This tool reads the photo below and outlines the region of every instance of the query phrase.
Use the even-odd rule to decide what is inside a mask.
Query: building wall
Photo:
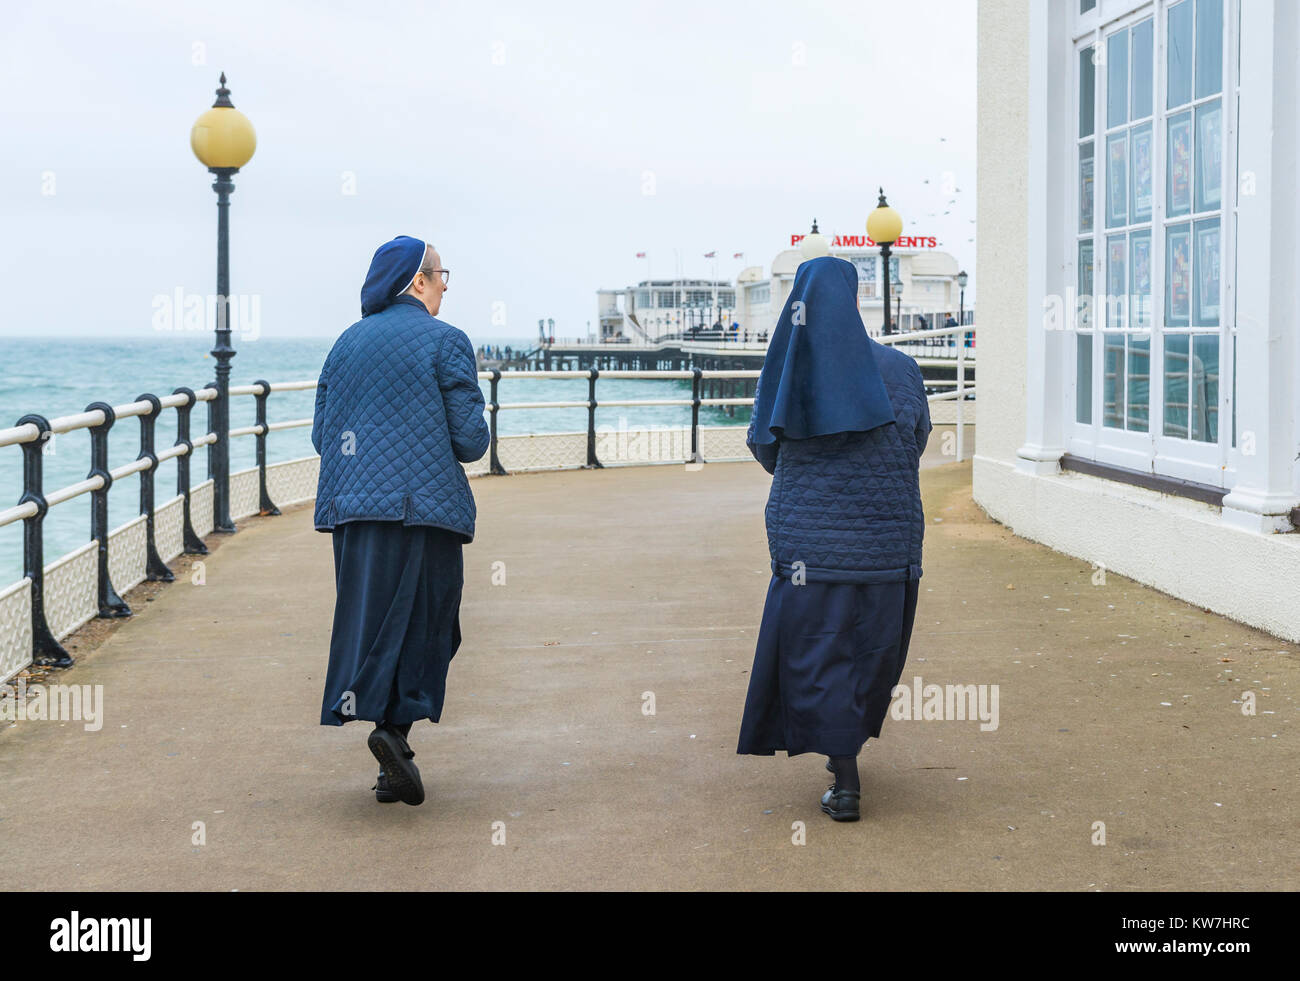
[[[981,403],[979,449],[974,464],[975,499],[983,504],[983,457],[1012,464],[1025,437],[1026,347],[1028,296],[1028,186],[1029,0],[980,0],[977,21],[977,175],[977,266],[980,288],[978,399]]]
[[[1294,466],[1296,413],[1300,412],[1300,334],[1295,323],[1300,271],[1296,104],[1300,102],[1300,28],[1293,0],[1255,0],[1243,16],[1242,167],[1261,182],[1258,198],[1243,198],[1238,266],[1255,272],[1243,283],[1240,343],[1243,429],[1259,428],[1261,449],[1245,461],[1223,508],[1061,469],[1060,382],[1045,367],[1059,361],[1061,332],[1044,331],[1042,311],[1048,277],[1060,262],[1050,175],[1062,170],[1054,134],[1062,123],[1051,111],[1060,80],[1053,76],[1053,26],[1066,8],[1038,0],[980,0],[978,19],[978,266],[980,281],[979,445],[973,461],[973,497],[984,510],[1016,533],[1108,570],[1291,640],[1300,639],[1300,534],[1275,534],[1269,517],[1296,500],[1285,493],[1286,469]]]

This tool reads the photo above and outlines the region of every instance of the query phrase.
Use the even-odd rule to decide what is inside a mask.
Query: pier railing
[[[194,481],[190,466],[196,450],[226,439],[252,437],[256,442],[255,466],[230,474],[228,493],[231,518],[280,514],[279,506],[306,502],[315,496],[319,459],[316,455],[269,464],[266,444],[270,433],[313,425],[311,417],[269,422],[268,401],[275,393],[315,390],[316,381],[259,382],[229,387],[230,398],[253,398],[256,422],[221,433],[216,431],[215,384],[196,390],[182,387],[163,397],[146,393],[123,405],[94,402],[82,412],[52,419],[30,414],[0,432],[0,448],[17,447],[22,453],[23,493],[16,505],[0,511],[0,527],[23,522],[23,578],[0,591],[0,683],[33,662],[64,668],[73,662],[61,641],[92,618],[124,618],[132,613],[122,594],[144,581],[171,581],[175,576],[167,564],[181,554],[207,554],[203,538],[214,531],[214,480]],[[689,464],[749,459],[743,425],[701,425],[700,408],[751,406],[758,370],[590,370],[483,372],[478,377],[490,387],[486,408],[492,439],[485,457],[465,466],[471,476],[538,470],[657,463]],[[43,455],[53,436],[82,430],[90,432],[90,464],[87,478],[51,491],[44,487]],[[89,495],[91,536],[85,545],[46,564],[44,522],[50,509]],[[585,409],[586,431],[501,435],[497,423],[501,412],[547,409]],[[974,386],[967,386],[962,354],[952,390],[928,396],[935,424],[957,424],[956,458],[964,459],[964,428],[974,422]],[[500,402],[500,385],[513,379],[586,379],[587,398],[575,400]],[[626,427],[595,424],[598,408],[678,407],[690,410],[690,425]],[[691,394],[675,398],[598,398],[600,380],[689,380]],[[139,515],[117,528],[109,529],[108,496],[117,482],[139,475]],[[133,461],[109,468],[109,441],[129,419],[137,420],[139,453]],[[156,471],[163,462],[177,460],[176,494],[157,503]],[[176,413],[176,442],[160,450],[154,441],[158,420],[165,411]],[[202,435],[191,436],[191,412],[200,402],[208,404],[208,422]],[[974,327],[921,332],[933,336],[974,332]],[[919,340],[916,334],[881,338],[885,344]]]

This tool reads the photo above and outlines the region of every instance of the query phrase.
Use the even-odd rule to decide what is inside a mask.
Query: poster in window
[[[1190,313],[1191,264],[1191,237],[1189,228],[1183,227],[1176,229],[1171,229],[1168,234],[1168,321],[1170,326],[1188,326]]]
[[[1191,161],[1191,118],[1186,115],[1178,119],[1172,120],[1169,125],[1169,214],[1187,214],[1191,208],[1191,180],[1192,176]]]
[[[1127,139],[1125,133],[1109,138],[1107,146],[1108,157],[1107,170],[1107,227],[1123,226],[1127,219]]]
[[[1091,231],[1093,227],[1093,218],[1095,206],[1094,195],[1094,159],[1091,153],[1091,145],[1088,146],[1089,152],[1087,156],[1080,159],[1079,216],[1079,229],[1084,232]]]
[[[1151,217],[1153,180],[1152,171],[1152,130],[1148,125],[1134,130],[1131,137],[1132,180],[1131,223],[1146,222]]]
[[[1137,327],[1148,327],[1151,323],[1151,294],[1152,290],[1151,269],[1151,240],[1149,231],[1141,234],[1135,233],[1131,236],[1130,244],[1131,258],[1131,323]]]
[[[1197,160],[1198,166],[1197,211],[1212,210],[1220,208],[1222,181],[1222,106],[1216,103],[1213,108],[1199,110],[1197,116]]]
[[[1113,328],[1122,328],[1126,325],[1124,316],[1127,305],[1124,301],[1126,290],[1126,251],[1125,236],[1121,234],[1107,239],[1107,270],[1106,325]]]
[[[1217,326],[1219,322],[1220,274],[1220,233],[1217,220],[1198,224],[1196,232],[1196,247],[1197,305],[1196,322],[1197,326]]]

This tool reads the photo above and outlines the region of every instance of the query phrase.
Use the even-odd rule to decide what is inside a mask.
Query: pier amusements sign
[[[829,247],[842,249],[859,248],[874,248],[878,245],[868,236],[864,234],[857,235],[834,235]],[[932,249],[937,248],[937,238],[933,236],[902,236],[892,244],[892,248],[911,249]],[[797,247],[804,238],[805,234],[790,234],[791,247]]]

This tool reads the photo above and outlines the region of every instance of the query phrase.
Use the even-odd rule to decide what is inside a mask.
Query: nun
[[[317,387],[312,441],[321,458],[314,528],[332,534],[336,597],[320,724],[337,726],[357,719],[375,724],[367,745],[381,766],[374,792],[378,802],[423,803],[425,790],[407,738],[414,721],[441,719],[448,667],[460,644],[459,610],[463,583],[462,547],[474,539],[476,507],[462,464],[480,459],[489,447],[489,437],[472,345],[462,331],[437,317],[450,275],[431,243],[401,235],[376,250],[361,292],[361,318],[340,336],[327,356]]]
[[[893,689],[901,677],[914,619],[920,578],[924,522],[919,487],[919,460],[932,429],[921,371],[913,358],[869,338],[857,308],[857,272],[851,262],[827,255],[801,263],[772,337],[756,390],[746,445],[773,478],[764,514],[772,568],[740,730],[738,754],[813,753],[826,756],[835,781],[821,798],[821,809],[835,821],[858,821],[861,792],[857,758],[868,738],[879,736]]]

